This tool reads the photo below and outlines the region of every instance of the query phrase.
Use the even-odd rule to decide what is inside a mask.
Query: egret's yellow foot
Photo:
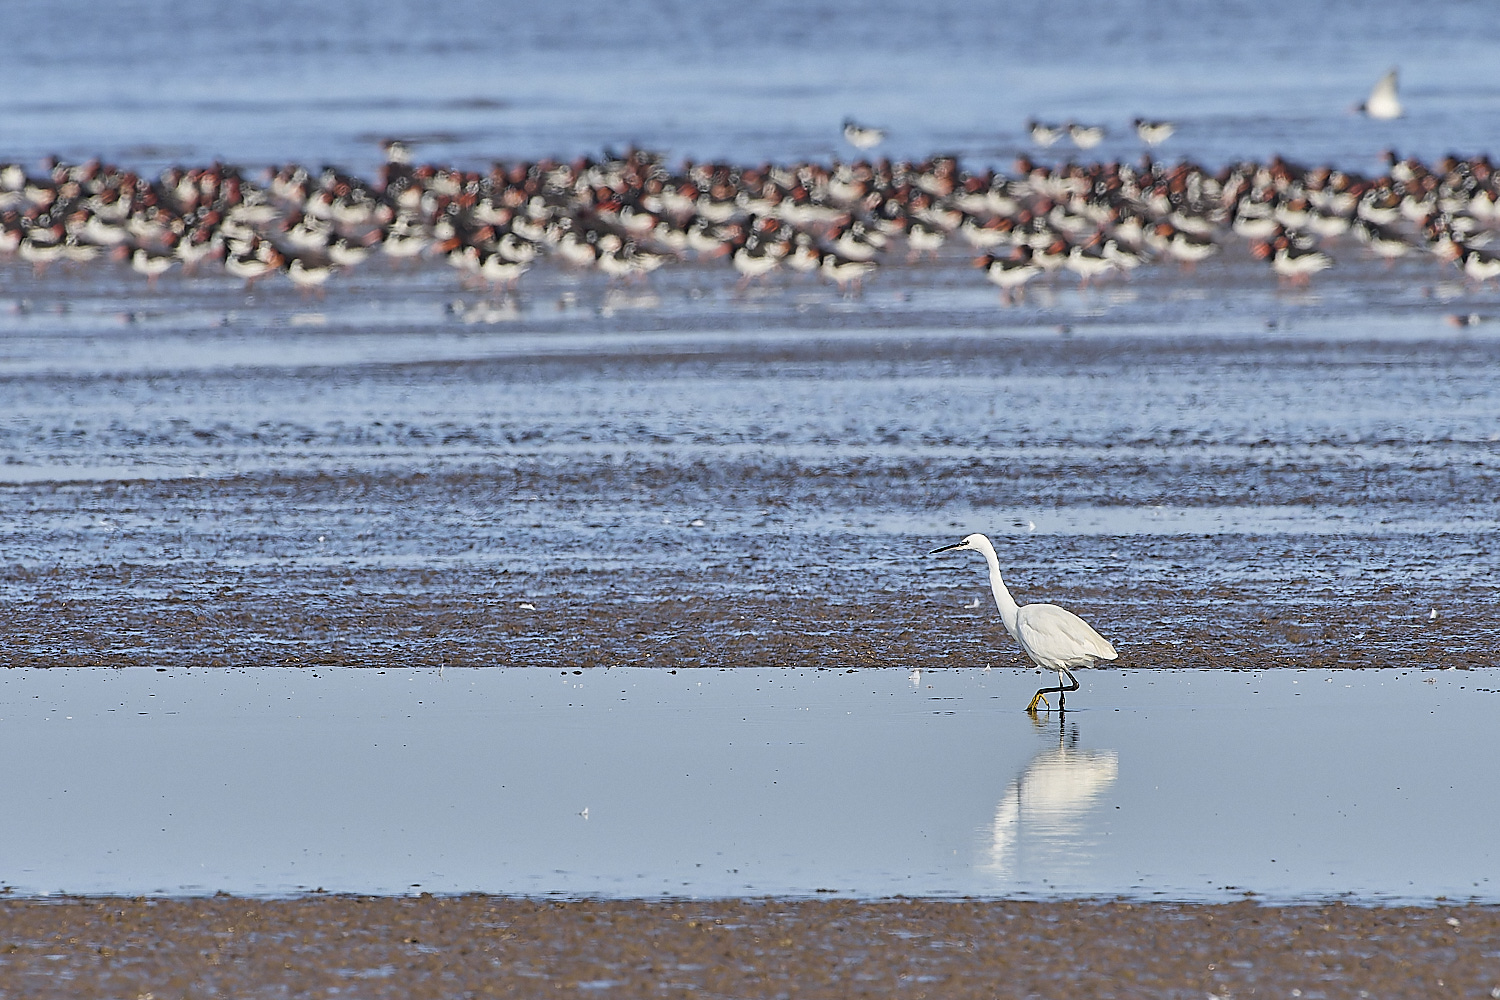
[[[1043,692],[1039,691],[1034,696],[1027,708],[1026,711],[1030,713],[1035,713],[1038,701],[1045,705],[1050,712],[1050,704],[1047,700]]]

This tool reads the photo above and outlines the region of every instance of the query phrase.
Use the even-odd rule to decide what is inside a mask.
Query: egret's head
[[[989,544],[986,536],[980,533],[974,533],[964,537],[959,542],[933,550],[931,554],[962,550],[983,550],[983,546]]]

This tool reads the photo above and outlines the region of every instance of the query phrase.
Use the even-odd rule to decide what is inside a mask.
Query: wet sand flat
[[[137,282],[6,275],[0,386],[0,595],[7,609],[6,666],[630,666],[1025,667],[996,623],[979,563],[926,553],[973,529],[990,532],[1021,600],[1055,600],[1086,615],[1134,667],[1460,667],[1495,664],[1496,466],[1494,295],[1355,266],[1311,293],[1275,294],[1244,260],[1103,291],[1040,288],[1032,306],[1001,311],[990,294],[921,268],[850,303],[824,290],[783,287],[735,298],[688,268],[646,289],[619,289],[558,274],[514,302],[460,301],[432,274],[390,274],[332,289],[322,302],[199,279],[143,294]],[[354,982],[359,995],[556,994],[557,986],[642,994],[1184,995],[1268,993],[1485,996],[1494,986],[1494,909],[1006,902],[570,902],[388,898],[5,901],[0,986],[14,996],[289,992]],[[266,928],[241,950],[229,926]],[[1458,330],[1443,319],[1457,310],[1482,322]]]
[[[856,300],[799,278],[732,293],[728,265],[669,267],[645,283],[609,283],[542,265],[510,296],[461,289],[449,267],[367,267],[331,278],[325,298],[175,270],[150,289],[121,262],[44,268],[0,260],[0,665],[107,669],[0,671],[27,695],[0,705],[0,820],[53,850],[80,831],[104,843],[76,852],[77,872],[143,874],[120,802],[177,816],[138,825],[152,836],[197,821],[168,856],[225,853],[213,834],[229,829],[272,854],[233,814],[258,813],[306,858],[286,792],[360,754],[382,816],[399,828],[422,805],[396,790],[367,742],[400,743],[365,717],[334,749],[305,754],[284,718],[253,725],[272,688],[322,686],[325,705],[404,668],[451,685],[456,667],[535,667],[571,686],[636,665],[655,682],[753,682],[755,666],[797,667],[863,686],[913,668],[932,719],[961,718],[944,682],[989,666],[1024,697],[1033,675],[997,624],[976,563],[925,554],[973,529],[994,535],[1016,594],[1083,611],[1155,685],[1208,664],[1218,684],[1299,686],[1317,666],[1328,690],[1400,682],[1486,711],[1494,672],[1421,669],[1495,665],[1497,292],[1423,253],[1383,264],[1349,237],[1330,243],[1336,266],[1304,290],[1283,289],[1236,244],[1202,268],[1080,290],[1059,274],[1034,281],[1025,305],[1004,309],[955,244],[933,266],[884,267]],[[1130,116],[1171,114],[1181,131],[1159,154],[1217,163],[1269,154],[1368,171],[1386,147],[1433,157],[1494,133],[1492,22],[1462,10],[1331,20],[1320,4],[1182,18],[1154,6],[1045,4],[1021,17],[976,19],[965,4],[900,8],[638,9],[613,3],[458,11],[373,0],[352,17],[234,5],[191,19],[147,5],[99,32],[59,4],[8,10],[7,157],[101,157],[143,170],[215,159],[379,167],[381,136],[407,135],[429,161],[484,166],[494,155],[571,157],[625,144],[735,162],[844,155],[833,124],[851,110],[891,129],[881,154],[1004,162],[1032,149],[1022,113],[1099,121],[1101,160],[1140,156]],[[208,897],[231,882],[116,896],[15,899],[0,869],[0,997],[607,995],[832,996],[1497,996],[1495,907],[775,899],[668,902],[388,896]],[[1473,890],[1488,882],[1486,798],[1488,729],[1413,696],[1423,725],[1290,723],[1357,756],[1367,740],[1418,774],[1429,805],[1393,804],[1442,830],[1417,847],[1357,808],[1372,789],[1300,742],[1263,733],[1270,758],[1341,786],[1317,808],[1391,846],[1380,854],[1397,868],[1441,855]],[[1057,846],[1058,776],[1093,794],[1107,776],[1142,806],[1162,773],[1084,708],[1015,760],[982,754],[995,781],[978,799],[996,834],[1030,828]],[[423,778],[488,763],[480,740],[419,743],[414,778],[439,825],[470,791]],[[1399,51],[1409,113],[1380,123],[1347,112],[1380,70],[1373,54]],[[33,696],[42,683],[93,688],[117,721],[138,674],[150,681],[125,726],[90,725],[72,703]],[[232,744],[237,725],[293,751],[285,769]],[[1137,673],[1088,673],[1083,694],[1137,687]],[[1213,732],[1195,742],[1253,768],[1262,758]],[[70,876],[17,885],[91,893],[123,892]],[[165,712],[166,691],[217,700],[217,711]],[[256,701],[237,688],[247,666],[274,677]],[[565,822],[608,833],[605,801],[590,820],[565,805]],[[374,853],[337,830],[336,847],[367,865]],[[541,891],[460,877],[457,890]],[[422,691],[432,732],[456,728]],[[489,857],[499,854],[490,826],[470,821]],[[379,822],[358,833],[399,849]],[[32,864],[12,840],[0,864]],[[936,793],[935,769],[907,784]],[[1309,799],[1276,789],[1288,812]]]
[[[31,307],[6,315],[0,431],[0,593],[8,607],[7,666],[424,665],[915,666],[1020,665],[1020,656],[997,631],[979,563],[926,553],[974,529],[995,536],[1009,583],[1022,601],[1058,600],[1092,620],[1133,666],[1462,666],[1491,662],[1500,637],[1484,606],[1494,598],[1500,348],[1485,323],[1460,333],[1442,322],[1448,305],[1412,294],[1412,275],[1356,269],[1311,296],[1270,294],[1243,263],[1087,293],[1059,287],[1045,306],[998,310],[990,293],[951,285],[949,269],[915,270],[857,302],[789,285],[737,298],[690,267],[648,290],[620,290],[558,272],[494,323],[441,307],[441,275],[399,273],[333,290],[320,302],[192,278],[153,296],[122,282],[10,276]]]
[[[1391,907],[1140,904],[1112,902],[738,900],[709,902],[551,901],[465,895],[460,897],[311,897],[292,900],[84,898],[0,901],[0,997],[339,996],[423,998],[464,996],[1009,997],[1050,996],[1135,997],[1491,997],[1500,980],[1500,908],[1472,906]]]

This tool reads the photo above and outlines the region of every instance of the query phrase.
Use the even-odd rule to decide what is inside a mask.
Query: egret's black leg
[[[1059,672],[1059,685],[1058,689],[1059,699],[1059,711],[1061,715],[1065,710],[1065,691],[1076,691],[1080,685],[1076,678],[1065,668],[1061,668]],[[1064,687],[1062,683],[1062,678],[1063,674],[1067,677],[1069,682],[1071,682],[1070,686]]]
[[[1027,708],[1028,712],[1034,713],[1038,702],[1046,703],[1046,695],[1056,693],[1059,697],[1059,713],[1065,712],[1065,693],[1069,691],[1076,691],[1080,685],[1074,676],[1065,668],[1059,668],[1059,686],[1039,689],[1036,693]],[[1061,681],[1065,674],[1071,685],[1066,685]]]

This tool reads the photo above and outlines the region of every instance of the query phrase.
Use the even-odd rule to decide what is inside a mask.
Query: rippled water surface
[[[1411,6],[1388,0],[1371,3],[1125,3],[940,0],[915,8],[899,3],[650,4],[433,2],[414,6],[393,0],[322,4],[316,17],[288,0],[254,0],[205,9],[188,2],[112,4],[108,14],[30,1],[7,6],[9,52],[0,65],[5,155],[33,159],[49,153],[146,164],[223,157],[249,165],[295,159],[371,169],[378,139],[395,133],[424,141],[423,154],[444,162],[485,163],[496,157],[574,156],[632,143],[682,156],[758,161],[827,156],[840,151],[838,125],[847,114],[890,127],[889,153],[920,158],[942,149],[982,161],[1005,160],[1026,147],[1023,123],[1030,116],[1100,122],[1111,130],[1098,155],[1134,157],[1141,151],[1128,123],[1136,116],[1173,118],[1182,126],[1165,152],[1216,161],[1277,153],[1367,169],[1385,146],[1427,156],[1490,149],[1500,123],[1500,87],[1491,71],[1500,29],[1482,1]],[[1407,119],[1372,123],[1349,113],[1391,65],[1402,67]]]

